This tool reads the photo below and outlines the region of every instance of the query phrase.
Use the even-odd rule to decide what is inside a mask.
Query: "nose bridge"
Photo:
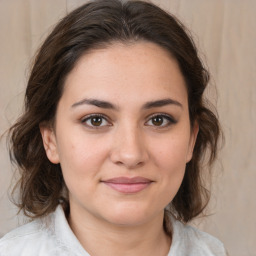
[[[144,163],[147,159],[147,150],[142,131],[140,127],[135,123],[125,123],[119,125],[115,132],[114,140],[113,145],[111,157],[113,162],[124,165],[128,168],[133,168]]]

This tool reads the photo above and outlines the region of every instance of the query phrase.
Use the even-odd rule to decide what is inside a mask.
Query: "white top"
[[[0,256],[90,256],[81,245],[69,226],[64,213],[62,207],[58,206],[55,212],[43,218],[35,220],[12,231],[4,236],[0,241]],[[225,250],[223,245],[219,240],[204,232],[200,231],[193,227],[185,225],[178,221],[173,220],[173,235],[171,248],[167,256],[226,256]]]

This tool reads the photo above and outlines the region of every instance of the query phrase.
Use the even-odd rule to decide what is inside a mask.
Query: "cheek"
[[[89,138],[84,139],[82,135],[80,137],[78,133],[75,135],[69,136],[59,141],[58,145],[59,151],[60,162],[64,178],[68,187],[72,186],[73,187],[85,184],[86,183],[88,188],[90,180],[95,180],[99,179],[99,171],[103,162],[107,155],[106,150],[106,145],[103,145],[96,140],[96,141]]]
[[[183,166],[183,168],[186,164],[187,155],[188,151],[189,139],[184,138],[184,136],[171,136],[173,137],[163,139],[163,141],[158,141],[158,143],[153,143],[155,144],[150,147],[153,149],[154,153],[151,154],[154,155],[155,162],[160,166],[165,167],[164,169],[168,168],[169,167],[175,167]]]
[[[177,192],[180,186],[184,176],[186,165],[187,154],[188,148],[188,143],[189,139],[183,136],[177,136],[179,135],[170,137],[168,140],[161,141],[163,142],[154,145],[154,160],[155,164],[158,168],[159,172],[159,176],[158,176],[161,181],[161,183],[165,189],[166,193],[171,201],[174,196]]]
[[[58,150],[60,157],[60,161],[62,164],[69,165],[68,167],[72,169],[80,166],[86,169],[87,165],[97,165],[97,162],[100,162],[101,158],[105,157],[107,147],[106,142],[104,145],[104,140],[99,137],[93,136],[89,136],[79,129],[74,129],[72,133],[68,133],[68,136],[63,136],[58,139]],[[81,171],[80,167],[77,171]]]
[[[158,185],[157,190],[158,192],[156,201],[157,201],[158,208],[163,208],[167,206],[173,199],[178,191],[182,182],[184,176],[186,165],[185,156],[184,152],[186,148],[183,143],[174,139],[169,141],[169,143],[163,142],[158,146],[160,147],[155,147],[154,152],[154,166],[156,166],[157,183]]]

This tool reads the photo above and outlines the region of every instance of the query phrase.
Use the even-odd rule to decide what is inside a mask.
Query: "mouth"
[[[101,182],[113,189],[117,191],[122,193],[129,194],[137,193],[145,189],[153,183],[153,181],[143,177],[135,177],[131,178],[127,177],[118,177],[114,178],[102,181]]]

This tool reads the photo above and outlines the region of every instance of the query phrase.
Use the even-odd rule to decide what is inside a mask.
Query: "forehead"
[[[122,98],[126,100],[130,97],[135,99],[139,97],[142,100],[151,100],[155,97],[162,97],[166,94],[174,97],[178,100],[187,100],[187,95],[186,88],[184,79],[180,71],[177,61],[164,49],[154,43],[144,42],[137,42],[129,44],[114,43],[107,47],[102,49],[96,49],[86,53],[79,60],[72,71],[69,74],[65,82],[63,97],[67,96],[76,100],[83,97],[102,97],[100,98],[112,97],[117,100]]]

